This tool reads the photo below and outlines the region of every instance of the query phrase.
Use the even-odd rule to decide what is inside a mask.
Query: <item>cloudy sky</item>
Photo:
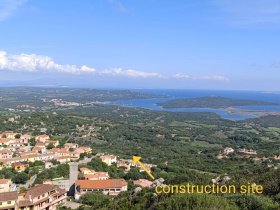
[[[280,0],[203,0],[199,1],[183,0],[143,0],[139,1],[131,0],[50,0],[45,1],[31,0],[0,0],[0,86],[15,85],[42,86],[62,86],[108,88],[166,88],[207,89],[280,90]]]

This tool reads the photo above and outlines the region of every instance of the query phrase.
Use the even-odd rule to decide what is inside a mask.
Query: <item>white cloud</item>
[[[157,72],[149,72],[131,69],[115,68],[97,71],[92,67],[85,65],[80,66],[69,64],[60,64],[55,62],[51,57],[43,55],[31,54],[24,54],[26,53],[18,54],[9,54],[5,51],[0,51],[0,71],[10,71],[33,72],[57,72],[74,74],[93,73],[97,73],[97,75],[125,77],[129,78],[142,79],[150,78],[163,79],[191,80],[196,81],[202,80],[217,81],[230,81],[227,77],[219,75],[207,76],[193,76],[189,74],[185,73],[177,73],[171,76],[167,76]]]
[[[141,71],[130,69],[124,70],[120,68],[115,68],[113,69],[105,70],[100,73],[106,75],[118,76],[122,76],[134,78],[163,78],[163,75],[159,73],[151,72],[147,72]]]
[[[198,77],[197,79],[202,80],[206,80],[221,81],[229,81],[229,79],[227,77],[219,75],[215,75],[213,76],[206,76]]]
[[[12,55],[6,54],[8,53],[4,51],[0,51],[0,70],[18,71],[35,72],[41,71],[56,72],[72,73],[76,74],[81,73],[94,73],[95,69],[84,65],[80,67],[79,67],[75,65],[65,64],[66,65],[62,64],[55,63],[53,59],[47,56],[42,55],[30,54],[20,54]]]
[[[0,21],[2,21],[6,19],[12,15],[28,0],[1,0],[0,3]]]
[[[180,79],[191,79],[192,77],[190,75],[182,73],[178,73],[174,75],[173,74],[173,78]]]
[[[177,79],[181,79],[198,80],[207,80],[212,81],[210,80],[215,81],[229,81],[229,79],[227,77],[219,75],[209,76],[205,76],[195,77],[188,74],[182,73],[177,73],[175,74],[171,77]]]

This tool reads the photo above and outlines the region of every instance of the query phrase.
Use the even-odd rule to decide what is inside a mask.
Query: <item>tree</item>
[[[126,174],[125,175],[125,179],[130,179],[135,180],[140,179],[147,178],[146,174],[144,173],[140,173],[140,172],[138,168],[134,168],[132,169]]]
[[[59,177],[68,177],[70,168],[68,164],[62,164],[58,165],[56,169],[57,175]]]
[[[80,199],[80,202],[84,204],[89,205],[93,208],[91,209],[97,209],[105,207],[109,204],[109,197],[105,195],[100,192],[90,192],[92,193],[87,193],[83,195]]]
[[[20,134],[16,134],[15,137],[17,139],[18,139],[22,136]]]
[[[35,146],[36,142],[35,138],[33,137],[32,137],[29,142],[30,144],[30,146]]]
[[[50,150],[55,147],[52,143],[49,143],[46,148],[48,149],[46,150]]]
[[[230,200],[233,200],[239,207],[241,209],[251,210],[260,209],[279,210],[280,205],[276,203],[269,198],[267,197],[252,195],[237,195],[230,198]]]
[[[12,181],[17,184],[25,184],[28,180],[29,178],[27,174],[23,172],[20,172],[22,173],[18,173],[15,177],[13,177]]]
[[[20,193],[24,193],[28,190],[24,187],[20,187],[19,192]]]
[[[81,153],[80,156],[80,160],[83,160],[87,155],[87,153]]]
[[[29,164],[30,168],[31,167],[43,166],[46,164],[42,161],[35,160],[37,161],[31,162]]]

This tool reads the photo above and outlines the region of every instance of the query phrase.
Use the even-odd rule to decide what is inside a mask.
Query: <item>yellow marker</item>
[[[142,158],[138,156],[133,156],[133,163],[136,164],[134,165],[139,164],[140,167],[154,180],[155,178],[154,177],[150,172],[143,164],[140,160]]]

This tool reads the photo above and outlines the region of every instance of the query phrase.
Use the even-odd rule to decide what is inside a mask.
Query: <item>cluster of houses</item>
[[[7,179],[0,179],[0,209],[15,210],[22,210],[56,209],[57,205],[65,203],[67,198],[66,191],[54,185],[42,184],[36,186],[28,189],[25,193],[19,193],[16,191],[12,191],[11,185],[11,181]]]
[[[225,147],[222,151],[221,150],[217,156],[218,159],[228,158],[229,156],[230,155],[234,153],[235,151],[233,148],[229,147]],[[236,151],[243,156],[255,156],[257,155],[257,151],[252,149],[240,148]],[[255,157],[254,160],[266,160],[270,158],[264,158],[266,157],[260,158]],[[276,160],[280,160],[280,155],[275,155],[273,158]]]
[[[88,192],[96,191],[100,191],[104,194],[109,195],[118,195],[120,192],[127,191],[128,184],[125,180],[121,179],[111,179],[108,172],[97,172],[85,167],[79,168],[80,174],[80,180],[75,181],[75,199],[79,199],[81,195],[82,195]],[[135,165],[132,160],[126,159],[120,159],[118,160],[117,156],[110,154],[105,154],[97,154],[96,157],[98,157],[105,163],[109,166],[115,163],[118,168],[122,168],[126,172],[130,171],[131,167],[138,167],[140,172],[144,171],[139,165]],[[142,188],[150,188],[152,185],[154,183],[146,179],[141,179],[137,180],[134,180],[134,184]],[[155,165],[144,163],[143,164],[150,172],[152,167],[157,167]]]
[[[69,107],[75,106],[79,106],[83,105],[83,104],[75,102],[68,102],[61,99],[53,99],[49,100],[45,98],[43,98],[42,101],[45,102],[52,103],[56,106]]]
[[[23,135],[11,132],[0,133],[0,169],[7,167],[11,167],[18,172],[26,170],[29,166],[30,162],[40,161],[44,162],[46,168],[54,167],[51,161],[55,160],[61,163],[69,163],[70,169],[69,178],[65,179],[49,180],[40,185],[28,189],[23,193],[18,193],[16,186],[8,179],[0,179],[0,209],[30,210],[35,209],[56,209],[58,204],[65,204],[68,195],[73,196],[78,200],[82,195],[88,192],[99,191],[107,195],[117,195],[121,192],[127,191],[128,187],[128,183],[123,179],[114,179],[110,177],[108,172],[104,171],[95,171],[86,167],[82,167],[78,169],[78,161],[82,153],[88,154],[92,153],[92,149],[88,147],[83,147],[73,143],[65,143],[63,147],[59,147],[59,142],[50,138],[48,135],[44,134],[33,137],[27,134]],[[132,167],[138,167],[142,173],[143,169],[138,165],[134,165],[133,161],[128,159],[118,159],[116,155],[100,153],[96,155],[96,158],[100,158],[102,162],[106,163],[109,167],[114,163],[118,168],[122,168],[126,173],[130,171]],[[144,179],[134,180],[135,185],[142,188],[148,188],[152,186],[154,182]],[[143,163],[148,170],[156,166],[151,164]],[[30,147],[30,142],[35,140],[35,145]]]
[[[23,135],[11,132],[8,132],[0,134],[0,169],[7,167],[12,167],[18,171],[24,171],[28,166],[28,162],[42,161],[46,163],[53,160],[57,160],[61,163],[65,163],[79,160],[81,154],[84,153],[90,154],[93,150],[89,147],[81,147],[77,144],[71,143],[66,143],[63,148],[58,148],[59,144],[59,140],[51,140],[49,136],[45,134],[36,136],[35,139],[36,143],[35,146],[30,146],[30,143],[32,136],[27,134]]]
[[[234,149],[230,147],[227,147],[225,148],[221,151],[220,152],[217,156],[218,159],[229,158],[227,157],[235,152],[235,150]],[[243,148],[239,148],[237,152],[242,155],[250,156],[253,155],[257,155],[257,152],[255,150]]]
[[[137,164],[135,165],[132,160],[133,159],[117,159],[117,156],[109,154],[105,154],[101,153],[103,154],[97,154],[96,156],[100,158],[103,162],[110,166],[110,164],[111,166],[114,162],[118,168],[120,168],[124,169],[125,172],[129,172],[131,168],[132,167],[138,167],[140,172],[144,172],[143,168],[139,165]],[[151,172],[152,167],[156,167],[156,165],[145,163],[143,163],[143,164],[147,170]]]

